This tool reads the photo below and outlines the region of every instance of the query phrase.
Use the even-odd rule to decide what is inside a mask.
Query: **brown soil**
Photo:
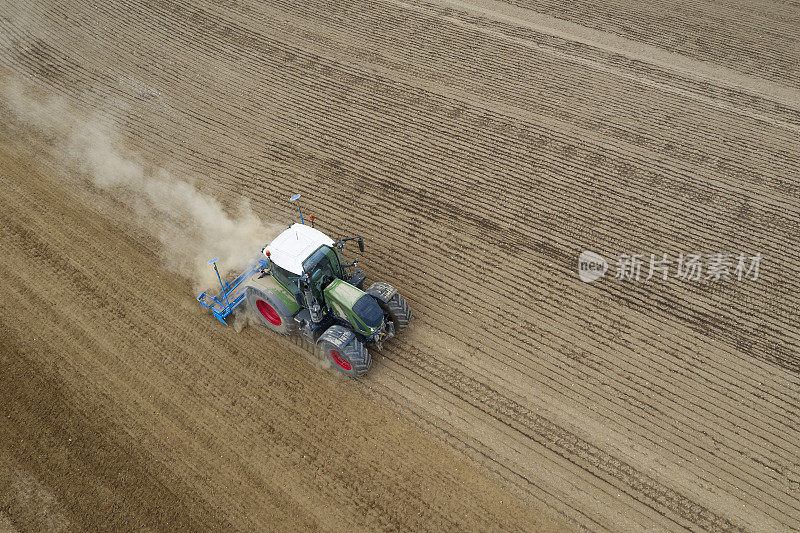
[[[415,310],[415,323],[375,357],[372,371],[360,382],[345,380],[312,365],[292,343],[254,328],[224,328],[193,301],[191,280],[162,268],[159,243],[113,195],[82,182],[50,156],[49,141],[4,120],[0,151],[0,527],[19,530],[96,529],[379,529],[384,530],[681,529],[774,531],[800,527],[800,334],[797,297],[800,292],[800,47],[800,9],[796,4],[619,2],[476,1],[86,1],[0,1],[0,66],[41,93],[53,93],[83,114],[98,110],[114,122],[132,151],[179,176],[194,176],[200,189],[230,206],[245,196],[265,222],[288,222],[294,217],[287,196],[298,191],[326,233],[364,235],[368,247],[361,262],[371,276],[399,286]],[[755,282],[581,282],[576,275],[577,255],[588,248],[609,258],[621,253],[762,253],[761,274]]]

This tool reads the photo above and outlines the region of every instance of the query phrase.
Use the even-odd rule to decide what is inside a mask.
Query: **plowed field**
[[[352,0],[110,0],[0,1],[0,240],[0,528],[15,530],[153,529],[626,530],[780,531],[800,528],[800,6],[795,2],[556,2],[548,0]],[[63,126],[78,117],[110,125],[125,151],[156,175],[187,181],[233,214],[243,197],[267,233],[297,216],[287,198],[297,191],[322,230],[336,237],[363,234],[367,247],[360,263],[371,278],[398,286],[415,311],[411,328],[374,355],[366,378],[353,382],[320,368],[293,342],[253,327],[225,329],[193,300],[199,279],[169,255],[194,246],[162,231],[129,182],[125,193],[103,181],[114,168],[80,163],[92,150],[66,153]],[[762,256],[757,279],[646,279],[649,254],[742,254]],[[583,250],[597,251],[612,262],[620,254],[644,254],[642,279],[581,282],[576,265]],[[30,102],[58,102],[42,116],[17,112],[20,90]]]

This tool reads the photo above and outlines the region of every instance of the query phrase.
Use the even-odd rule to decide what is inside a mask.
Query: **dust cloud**
[[[149,164],[124,146],[119,132],[108,118],[99,113],[89,116],[79,113],[58,96],[36,93],[22,81],[9,77],[0,80],[0,119],[12,122],[22,131],[45,138],[54,161],[68,175],[81,175],[132,209],[141,228],[159,240],[161,260],[167,268],[192,280],[194,290],[212,288],[217,284],[216,275],[207,261],[215,256],[220,258],[220,266],[230,271],[247,266],[260,250],[281,228],[275,224],[266,224],[253,212],[247,199],[242,199],[232,213],[227,212],[218,200],[200,191],[191,183],[174,175],[166,170]]]

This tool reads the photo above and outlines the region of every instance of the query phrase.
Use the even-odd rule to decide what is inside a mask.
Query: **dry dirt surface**
[[[135,203],[82,177],[57,157],[58,138],[19,118],[2,100],[0,159],[0,527],[15,530],[155,529],[622,530],[783,531],[800,526],[800,4],[782,1],[621,2],[360,0],[110,0],[0,1],[0,59],[4,79],[17,79],[40,99],[52,94],[77,114],[99,113],[113,124],[130,151],[232,209],[243,196],[264,224],[293,220],[288,195],[298,191],[324,231],[336,235],[363,234],[368,247],[361,262],[371,276],[398,286],[414,308],[415,320],[408,332],[374,355],[373,368],[363,381],[347,381],[313,365],[292,343],[254,328],[224,328],[193,301],[194,276],[164,268],[165,242],[146,227]],[[577,256],[584,249],[604,254],[761,253],[758,280],[578,280]]]

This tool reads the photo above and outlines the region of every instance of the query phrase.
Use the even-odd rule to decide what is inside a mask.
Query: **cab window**
[[[295,275],[273,263],[271,266],[274,276],[278,281],[278,282],[295,295],[300,293],[298,282],[299,276]]]
[[[309,284],[316,299],[321,302],[324,300],[323,295],[324,288],[333,280],[342,277],[342,268],[335,250],[325,245],[323,245],[314,252],[303,264],[303,271],[309,275]]]
[[[339,257],[335,250],[326,245],[322,245],[303,262],[303,271],[312,276],[315,270],[319,269],[336,278],[343,278],[343,271]]]

